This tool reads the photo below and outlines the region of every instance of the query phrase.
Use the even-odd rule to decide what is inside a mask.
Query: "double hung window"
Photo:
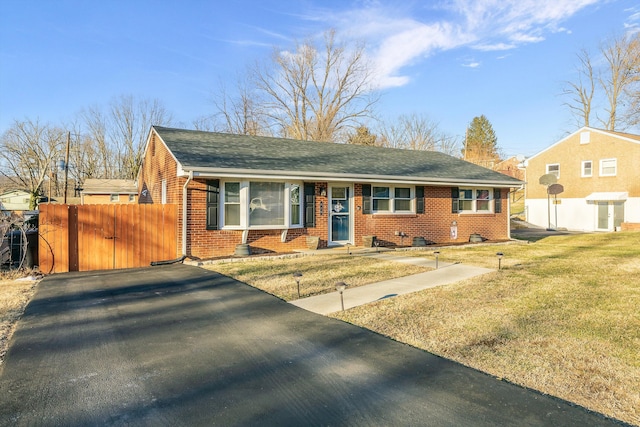
[[[602,159],[604,160],[600,160],[600,176],[616,176],[617,172],[617,159]]]
[[[372,186],[372,196],[373,212],[380,213],[388,212],[391,213],[408,213],[412,212],[412,189],[409,187]]]
[[[555,175],[558,178],[560,178],[560,165],[558,164],[547,164],[546,167],[546,173]]]
[[[493,203],[492,190],[485,188],[460,188],[452,192],[453,204],[452,204],[454,212],[479,213],[487,213],[492,212]]]

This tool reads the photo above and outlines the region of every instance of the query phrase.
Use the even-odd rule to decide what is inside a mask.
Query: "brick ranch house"
[[[178,251],[193,258],[207,258],[234,254],[238,244],[248,244],[252,253],[284,252],[308,248],[308,242],[318,241],[321,248],[348,244],[362,246],[365,236],[375,236],[383,246],[411,245],[415,237],[423,237],[426,243],[468,242],[471,234],[479,234],[487,240],[510,239],[508,191],[525,183],[516,179],[438,152],[416,151],[186,130],[153,126],[150,131],[138,179],[139,203],[169,203],[178,205]]]

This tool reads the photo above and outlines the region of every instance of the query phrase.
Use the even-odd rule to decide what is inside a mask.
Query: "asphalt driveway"
[[[524,389],[357,327],[305,311],[230,278],[195,267],[176,265],[133,270],[63,274],[46,277],[41,283],[12,340],[0,381],[0,425],[86,426],[91,425],[282,425],[422,425],[445,426],[545,425],[564,426],[618,425],[614,421],[557,399]]]

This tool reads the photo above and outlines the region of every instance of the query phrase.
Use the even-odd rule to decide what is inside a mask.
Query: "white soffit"
[[[622,201],[628,199],[628,192],[595,192],[586,197],[586,201]]]

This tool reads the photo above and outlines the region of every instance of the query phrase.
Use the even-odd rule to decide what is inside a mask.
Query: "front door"
[[[350,191],[350,187],[342,186],[332,186],[330,189],[330,214],[329,212],[330,229],[329,244],[344,244],[351,243],[351,234]]]

